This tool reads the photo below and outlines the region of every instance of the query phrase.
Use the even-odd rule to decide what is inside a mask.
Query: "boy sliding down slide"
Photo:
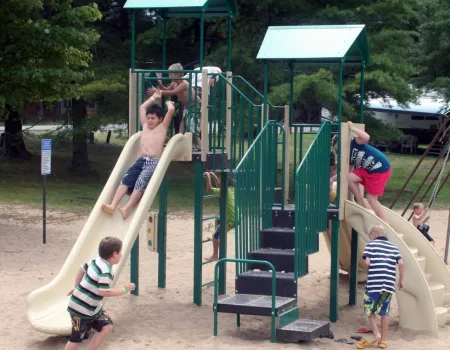
[[[159,90],[139,107],[139,118],[143,128],[140,143],[140,156],[133,165],[129,168],[117,190],[111,203],[102,205],[103,211],[110,215],[113,215],[116,207],[124,219],[129,215],[130,211],[141,198],[154,172],[158,162],[163,152],[163,148],[170,123],[175,111],[173,102],[169,101],[166,102],[168,110],[165,117],[163,119],[163,109],[154,103],[161,98],[161,92]],[[127,193],[131,195],[127,203],[124,207],[117,207],[120,201]]]

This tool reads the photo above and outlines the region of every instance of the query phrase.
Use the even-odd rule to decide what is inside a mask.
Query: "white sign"
[[[41,146],[41,175],[47,175],[51,174],[51,156],[52,140],[50,139],[42,139]]]

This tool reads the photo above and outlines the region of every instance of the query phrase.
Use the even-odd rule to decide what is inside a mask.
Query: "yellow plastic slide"
[[[57,276],[48,284],[32,292],[27,298],[27,316],[33,328],[43,333],[59,335],[71,335],[71,323],[67,308],[68,298],[67,293],[72,289],[75,276],[81,265],[95,258],[98,254],[98,245],[102,238],[109,236],[114,236],[123,240],[123,257],[120,263],[112,267],[115,277],[114,284],[116,282],[129,254],[144,220],[150,208],[169,165],[172,160],[191,160],[192,136],[189,132],[184,135],[178,134],[171,138],[166,146],[164,151],[146,190],[138,205],[124,221],[118,211],[112,217],[104,213],[101,208],[102,204],[111,200],[122,178],[126,171],[138,157],[141,132],[132,136],[125,146],[101,194],[75,244]],[[128,200],[127,195],[122,201]]]
[[[370,226],[374,223],[383,224],[388,239],[398,247],[405,264],[405,289],[396,293],[399,310],[399,325],[404,328],[431,332],[437,336],[439,326],[444,327],[446,323],[450,323],[450,273],[447,269],[445,264],[436,251],[424,236],[404,218],[387,208],[384,208],[389,225],[385,223],[370,211],[351,201],[346,200],[344,208],[345,212],[345,224],[347,229],[354,228],[359,234],[361,242],[364,246],[369,239],[367,233]],[[348,245],[347,249],[350,253],[350,247],[347,242],[341,240],[341,245]],[[363,254],[359,244],[359,254]]]

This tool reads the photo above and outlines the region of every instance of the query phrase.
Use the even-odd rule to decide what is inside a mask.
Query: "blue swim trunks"
[[[148,157],[140,157],[128,170],[121,182],[122,185],[126,185],[128,188],[127,194],[130,195],[133,190],[140,192],[144,192],[155,170],[158,163],[159,159],[156,159]]]
[[[392,293],[384,291],[381,292],[369,293],[366,290],[364,297],[364,311],[367,316],[369,316],[373,313],[379,314],[381,316],[389,316],[391,300],[392,300]]]

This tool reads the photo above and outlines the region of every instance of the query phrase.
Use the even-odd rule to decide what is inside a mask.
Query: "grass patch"
[[[69,171],[71,163],[71,151],[70,144],[54,144],[52,164],[53,174],[47,177],[47,204],[49,208],[62,209],[78,212],[88,212],[92,209],[118,158],[126,139],[117,134],[113,133],[110,145],[105,145],[106,133],[97,132],[95,136],[97,144],[89,145],[89,156],[91,164],[91,170],[87,173],[80,174]],[[27,136],[26,145],[34,156],[28,161],[16,159],[0,159],[0,201],[6,203],[27,205],[39,208],[42,204],[42,179],[40,175],[40,139],[41,135]],[[194,168],[192,163],[172,163],[169,168],[169,188],[168,199],[169,211],[193,211],[194,203]],[[418,161],[419,156],[389,154],[393,172],[382,201],[384,205],[389,205]],[[396,207],[403,208],[436,159],[430,156],[422,164],[414,179],[407,188]],[[450,186],[445,185],[435,203],[435,207],[446,208],[450,207]],[[204,209],[205,213],[213,213],[218,212],[218,200],[207,200]],[[308,146],[313,139],[313,135],[305,135],[303,141],[303,152],[306,152]],[[293,161],[294,146],[291,138],[291,164]],[[428,203],[431,194],[431,190],[424,202]],[[153,206],[157,209],[158,196]],[[436,173],[436,169],[429,180],[433,179]],[[448,165],[445,176],[450,169]],[[422,190],[426,190],[427,184]]]

